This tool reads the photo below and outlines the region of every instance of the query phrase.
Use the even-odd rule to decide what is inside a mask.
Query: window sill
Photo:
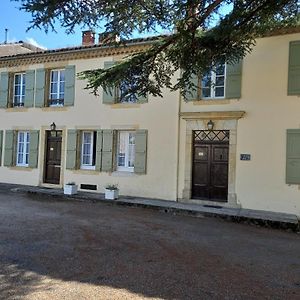
[[[72,173],[74,174],[89,175],[99,175],[99,171],[94,169],[76,169],[78,170],[73,170]]]
[[[213,98],[207,98],[203,99],[192,101],[193,105],[217,105],[230,104],[239,101],[239,99],[233,99],[217,98],[219,99]]]
[[[16,107],[12,107],[6,108],[6,112],[24,112],[28,111],[28,108],[15,106]]]
[[[7,167],[11,170],[20,171],[32,171],[33,169],[28,166],[11,166],[13,167]]]
[[[80,166],[80,170],[92,170],[93,171],[94,170],[95,172],[96,168],[95,166]]]
[[[128,171],[115,171],[110,174],[114,177],[134,177],[139,176],[136,173]]]
[[[111,104],[111,108],[116,109],[136,108],[140,108],[141,106],[141,104],[137,103],[114,103],[116,104]]]
[[[67,111],[68,109],[68,107],[62,106],[51,106],[49,107],[43,107],[41,108],[43,112],[44,111]]]

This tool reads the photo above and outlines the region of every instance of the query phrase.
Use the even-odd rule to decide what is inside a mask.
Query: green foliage
[[[55,20],[59,20],[62,26],[66,28],[67,33],[73,31],[76,25],[98,28],[100,24],[104,24],[105,31],[121,36],[121,42],[112,45],[117,47],[126,45],[126,41],[136,33],[157,32],[157,28],[174,33],[160,36],[146,50],[128,57],[110,69],[89,70],[81,73],[80,77],[88,80],[87,88],[96,94],[101,85],[106,91],[110,87],[119,85],[126,80],[132,88],[128,90],[128,94],[135,93],[144,96],[148,93],[155,96],[162,96],[162,89],[179,90],[185,97],[185,91],[192,86],[189,80],[192,74],[203,74],[212,65],[223,59],[232,63],[248,54],[255,44],[256,38],[278,28],[299,25],[299,5],[298,0],[172,0],[48,0],[21,0],[22,8],[33,15],[32,27],[38,27],[46,30],[53,29]],[[175,74],[176,81],[171,80]]]

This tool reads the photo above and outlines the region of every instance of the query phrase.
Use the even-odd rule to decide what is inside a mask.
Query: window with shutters
[[[56,70],[51,70],[49,75],[50,79],[49,92],[49,106],[62,106],[64,105],[65,85],[65,70],[63,69],[54,69]]]
[[[96,153],[97,136],[97,132],[95,131],[82,131],[81,142],[82,140],[81,151],[81,169],[95,169]]]
[[[17,146],[16,161],[16,165],[19,166],[25,166],[27,167],[29,163],[29,151],[30,137],[30,133],[27,131],[19,131],[17,134]]]
[[[15,73],[13,77],[13,106],[16,107],[22,107],[24,106],[25,94],[25,80],[26,76],[25,73]]]
[[[118,102],[123,103],[137,103],[138,101],[138,96],[136,93],[130,94],[126,94],[135,88],[136,86],[134,82],[130,82],[130,81],[125,80],[120,84],[119,89]]]
[[[225,92],[226,70],[226,66],[225,62],[221,62],[215,66],[210,69],[202,78],[201,86],[202,90],[202,97],[203,99],[210,98],[216,99],[220,98],[221,99],[225,97]]]
[[[124,80],[117,86],[110,86],[103,90],[103,103],[105,104],[128,103],[146,103],[149,101],[148,100],[147,96],[143,96],[138,94],[139,93],[134,93],[134,91],[136,87],[136,80],[132,79],[134,80]],[[104,62],[104,69],[108,69],[114,66],[116,62],[110,61],[106,62]],[[132,92],[129,95],[128,92]]]
[[[117,171],[121,171],[134,172],[135,150],[135,132],[133,131],[118,131],[118,137],[117,158]]]

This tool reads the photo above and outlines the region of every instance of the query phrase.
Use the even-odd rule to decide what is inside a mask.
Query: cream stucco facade
[[[191,199],[192,165],[192,130],[206,130],[209,119],[214,122],[216,130],[229,130],[228,199],[222,206],[292,213],[300,217],[300,185],[288,185],[285,180],[286,158],[286,130],[300,128],[300,96],[287,96],[289,49],[290,41],[300,41],[300,33],[276,35],[258,39],[253,51],[243,60],[241,98],[235,99],[202,100],[185,102],[181,97],[179,92],[164,91],[162,99],[150,97],[147,103],[136,104],[102,104],[102,91],[97,97],[84,90],[85,82],[76,78],[74,106],[58,107],[48,107],[12,108],[0,109],[0,130],[40,130],[38,166],[34,168],[12,166],[4,167],[5,135],[3,133],[3,145],[0,172],[0,182],[24,184],[28,185],[62,187],[64,183],[73,181],[79,184],[97,184],[97,192],[103,192],[106,183],[118,183],[122,195],[136,196],[204,204],[215,204],[215,202]],[[112,129],[117,130],[133,130],[144,129],[148,130],[147,145],[147,166],[145,174],[116,171],[107,172],[78,169],[74,170],[66,169],[67,143],[67,129],[88,130]],[[131,45],[127,50],[115,52],[100,48],[96,49],[49,53],[39,57],[19,56],[9,60],[2,59],[0,63],[0,72],[15,72],[45,68],[54,68],[75,65],[76,72],[104,66],[104,62],[120,60],[123,55],[135,51],[138,45]],[[54,121],[58,130],[62,130],[62,148],[60,182],[57,186],[44,183],[46,149],[45,134]],[[241,153],[251,154],[250,161],[240,161]],[[87,53],[78,57],[79,51]]]

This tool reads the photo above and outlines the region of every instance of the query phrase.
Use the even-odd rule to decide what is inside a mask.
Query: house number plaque
[[[243,161],[250,161],[251,159],[251,154],[240,154],[240,160]]]

